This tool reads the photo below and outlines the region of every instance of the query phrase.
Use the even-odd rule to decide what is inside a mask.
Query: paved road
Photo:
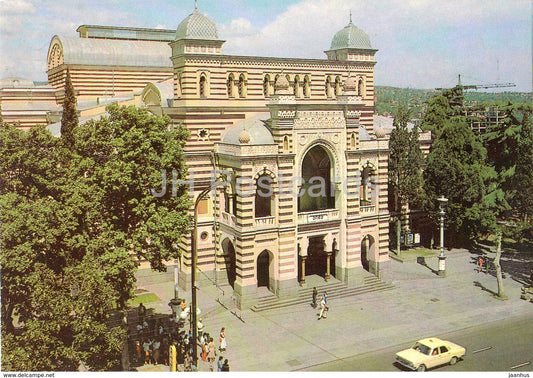
[[[482,371],[501,371],[516,372],[531,371],[533,367],[533,337],[532,316],[526,315],[472,327],[464,330],[451,332],[435,336],[455,342],[467,348],[467,356],[457,364],[453,366],[447,365],[434,369],[435,372]],[[308,367],[300,370],[305,371],[401,371],[406,369],[394,363],[394,354],[398,351],[410,347],[413,342],[409,342],[374,352],[336,360],[331,362]],[[530,364],[517,367],[528,362]]]
[[[219,292],[208,286],[203,286],[199,292],[198,298],[206,331],[215,336],[225,326],[228,340],[228,349],[224,356],[229,359],[232,371],[290,371],[319,366],[326,366],[333,361],[350,361],[358,355],[363,359],[370,353],[405,344],[424,337],[446,335],[462,329],[451,339],[464,344],[470,351],[486,346],[481,341],[490,341],[494,346],[503,332],[492,335],[492,330],[487,330],[487,338],[475,343],[462,336],[478,325],[503,321],[516,316],[527,316],[533,321],[533,304],[519,299],[521,284],[508,275],[503,284],[510,300],[500,301],[492,296],[497,289],[496,280],[493,276],[477,272],[475,265],[475,255],[458,250],[447,253],[447,275],[444,279],[433,274],[438,262],[436,258],[428,259],[426,266],[414,262],[402,264],[393,260],[386,272],[387,280],[391,280],[396,288],[390,291],[370,293],[348,298],[331,300],[328,319],[317,321],[316,312],[308,305],[297,305],[279,310],[256,313],[249,310],[238,311],[242,316],[244,323],[216,301]],[[470,361],[464,361],[456,368],[492,371],[497,370],[507,371],[512,364],[525,362],[512,360],[514,353],[506,360],[492,358],[495,351],[480,352],[488,362],[480,368],[469,365]],[[172,292],[172,284],[144,284],[139,281],[140,287],[157,294],[163,301],[152,305],[156,312],[170,312],[167,304]],[[345,370],[384,370],[399,371],[392,364],[391,359],[398,348],[394,347],[384,358],[379,366],[365,365],[351,365]],[[523,350],[533,349],[533,341],[523,346]],[[208,371],[210,367],[199,364],[199,371]],[[532,264],[529,260],[520,264]]]

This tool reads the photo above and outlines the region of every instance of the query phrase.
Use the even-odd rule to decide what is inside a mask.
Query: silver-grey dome
[[[372,49],[369,36],[362,30],[358,28],[351,22],[344,28],[335,34],[332,41],[331,45],[330,50],[335,50],[348,48],[365,49]]]
[[[176,40],[185,39],[218,40],[218,31],[214,22],[196,9],[192,13],[179,24],[176,33]]]
[[[236,145],[243,143],[239,138],[243,133],[245,131],[249,135],[250,139],[246,144],[251,145],[271,145],[275,144],[274,139],[269,129],[265,126],[261,120],[253,120],[244,122],[229,129],[222,138],[222,143]]]

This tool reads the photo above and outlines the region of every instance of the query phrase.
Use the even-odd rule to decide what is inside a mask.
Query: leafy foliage
[[[147,259],[154,269],[165,270],[163,260],[177,258],[176,244],[188,227],[188,193],[184,187],[177,188],[175,197],[170,191],[165,197],[155,198],[149,189],[160,187],[161,169],[176,169],[178,179],[184,179],[186,172],[183,155],[187,132],[181,125],[170,129],[168,118],[156,117],[143,110],[112,105],[106,108],[110,116],[73,129],[74,143],[69,151],[43,127],[37,127],[25,133],[3,123],[1,130],[0,214],[2,255],[2,369],[25,371],[76,370],[82,361],[92,370],[113,370],[119,365],[125,329],[107,326],[111,311],[122,309],[133,295],[134,277],[137,261],[134,256]]]

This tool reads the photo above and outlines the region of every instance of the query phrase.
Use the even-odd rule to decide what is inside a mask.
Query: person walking
[[[318,293],[316,287],[313,287],[312,296],[312,307],[316,309],[317,305],[317,299]]]
[[[169,348],[169,363],[170,371],[172,372],[176,372],[177,370],[177,355],[176,342],[177,341],[173,340]]]
[[[160,361],[160,349],[161,343],[159,338],[157,338],[153,341],[152,346],[152,351],[153,349],[152,356],[153,362],[156,366]]]
[[[478,273],[482,272],[484,260],[482,256],[479,256],[478,261]]]
[[[327,306],[326,301],[324,296],[321,297],[320,306],[320,312],[317,320],[319,320],[322,318],[327,318]]]
[[[229,362],[228,364],[228,359],[225,359],[225,360],[222,366],[221,371],[224,372],[228,372],[230,371]]]
[[[222,352],[226,351],[227,346],[225,329],[224,326],[221,330],[220,335],[220,340],[219,338],[220,344],[220,351]]]
[[[220,356],[217,362],[217,372],[221,372],[222,370],[223,364],[224,364],[223,360],[223,356]]]
[[[213,338],[211,338],[209,339],[208,348],[208,361],[211,365],[214,362],[215,358],[216,347],[214,342]]]

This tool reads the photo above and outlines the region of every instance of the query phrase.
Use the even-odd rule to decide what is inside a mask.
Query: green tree
[[[74,145],[74,130],[78,124],[79,121],[77,112],[75,91],[73,86],[69,69],[67,68],[64,91],[65,89],[65,95],[63,103],[63,109],[61,123],[61,136],[64,146],[71,149]]]
[[[438,219],[437,212],[438,208],[437,199],[441,194],[449,199],[446,212],[449,228],[454,236],[454,240],[461,239],[465,240],[482,232],[486,232],[495,221],[495,215],[505,208],[505,202],[501,191],[496,184],[497,176],[495,170],[486,163],[487,151],[462,118],[455,117],[445,122],[441,132],[434,142],[424,171],[424,187],[427,195],[426,208],[433,219]]]
[[[414,206],[419,200],[423,181],[421,170],[423,162],[423,156],[420,148],[419,135],[417,127],[413,127],[411,133],[406,126],[410,119],[410,112],[401,107],[397,111],[393,124],[394,128],[390,136],[389,145],[390,152],[388,165],[389,185],[389,194],[393,199],[393,207],[396,215],[397,221],[396,243],[398,254],[400,254],[400,239],[402,224],[402,218],[405,207],[408,203]]]
[[[428,101],[428,105],[426,113],[422,121],[420,126],[423,131],[431,131],[433,138],[437,137],[446,124],[446,122],[451,116],[453,111],[451,106],[447,97],[441,94],[437,96],[433,97]]]
[[[182,126],[170,127],[169,119],[150,115],[147,111],[113,105],[107,109],[110,116],[74,130],[75,143],[70,152],[43,127],[36,127],[26,133],[4,124],[1,129],[2,148],[0,152],[0,199],[2,286],[2,367],[6,370],[34,371],[39,370],[76,370],[82,361],[91,370],[113,370],[119,366],[125,329],[108,324],[111,311],[123,309],[133,294],[135,269],[139,258],[147,258],[155,269],[164,270],[163,260],[178,257],[176,245],[188,227],[188,192],[182,185],[162,197],[154,197],[149,189],[161,187],[161,171],[176,169],[177,179],[184,179],[186,172],[182,150],[188,134]]]

